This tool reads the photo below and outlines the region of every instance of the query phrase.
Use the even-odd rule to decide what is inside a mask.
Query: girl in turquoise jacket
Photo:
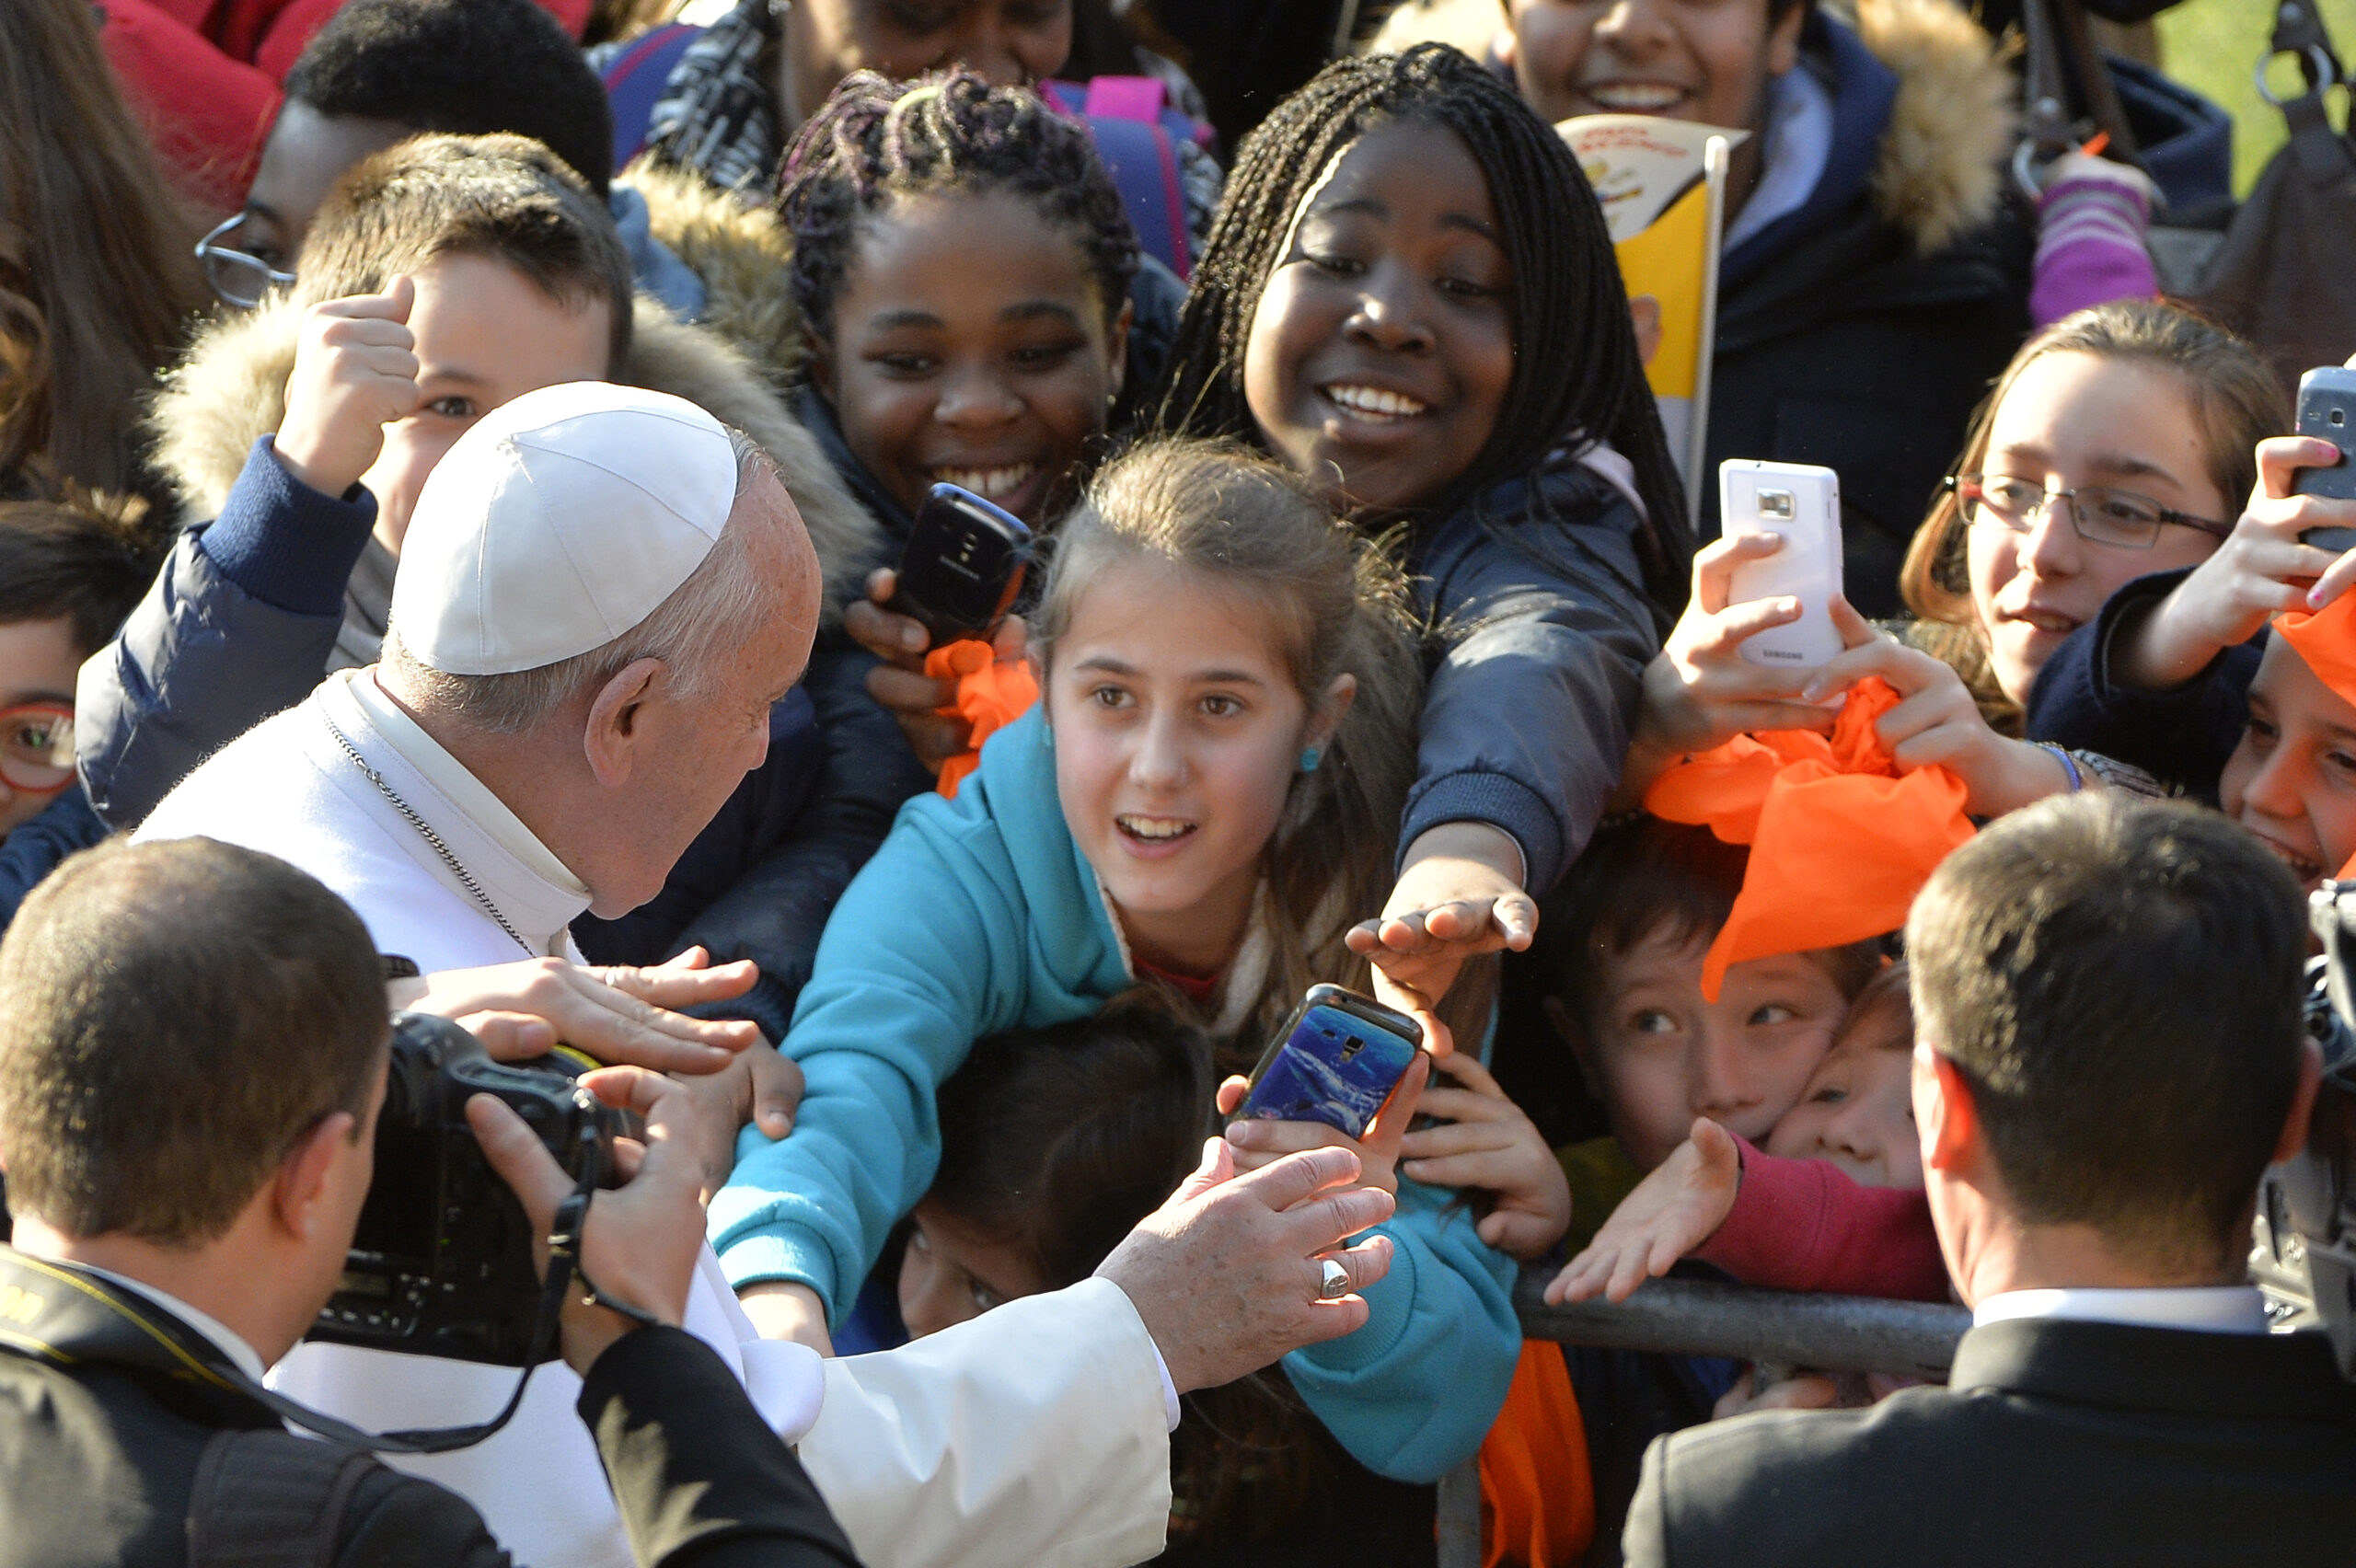
[[[1244,1067],[1311,982],[1367,983],[1344,935],[1389,889],[1399,807],[1415,771],[1417,664],[1395,573],[1285,470],[1230,445],[1178,440],[1144,446],[1108,466],[1061,534],[1032,647],[1044,697],[1029,714],[991,738],[956,798],[919,796],[846,894],[827,927],[784,1047],[806,1073],[806,1091],[789,1137],[745,1136],[734,1175],[711,1205],[712,1241],[734,1286],[805,1286],[839,1321],[895,1224],[926,1193],[939,1157],[934,1093],[978,1037],[1082,1018],[1141,979],[1158,979],[1193,1000],[1222,1045],[1221,1069]],[[1400,1127],[1415,1108],[1403,1091],[1360,1151],[1369,1181],[1397,1185],[1390,1274],[1363,1293],[1371,1316],[1357,1332],[1288,1355],[1283,1368],[1311,1410],[1362,1464],[1400,1480],[1428,1482],[1476,1449],[1501,1405],[1519,1350],[1510,1259],[1483,1241],[1471,1206],[1393,1172]],[[1341,1138],[1283,1124],[1278,1139]],[[1496,1117],[1528,1125],[1499,1096]],[[1240,1160],[1274,1157],[1246,1141]]]

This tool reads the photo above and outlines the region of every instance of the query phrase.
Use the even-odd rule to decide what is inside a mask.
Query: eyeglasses
[[[0,779],[17,790],[35,796],[60,792],[75,779],[75,721],[72,708],[58,703],[35,702],[0,709]]]
[[[2105,487],[2086,487],[2050,491],[2029,480],[2002,476],[1950,475],[1942,482],[1957,498],[1965,523],[1989,522],[2015,532],[2027,532],[2038,516],[2065,502],[2076,534],[2085,541],[2130,549],[2149,549],[2156,543],[2162,525],[2189,527],[2223,539],[2232,534],[2231,525],[2176,511],[2136,492]]]
[[[215,225],[197,244],[193,252],[202,264],[209,285],[222,302],[238,309],[251,309],[258,306],[271,288],[290,286],[296,282],[296,274],[274,268],[262,259],[219,242],[246,220],[242,212]]]

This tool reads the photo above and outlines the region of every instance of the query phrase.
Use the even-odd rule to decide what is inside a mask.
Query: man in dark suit
[[[271,857],[200,838],[98,849],[69,862],[29,899],[0,947],[0,1133],[16,1232],[0,1261],[0,1562],[48,1568],[254,1561],[494,1568],[508,1562],[470,1505],[431,1482],[391,1470],[359,1450],[287,1439],[236,1474],[204,1466],[217,1434],[276,1431],[280,1418],[245,1389],[309,1327],[337,1283],[372,1176],[374,1124],[385,1099],[388,1032],[382,965],[358,917],[316,880]],[[678,1328],[702,1226],[691,1103],[668,1078],[618,1067],[597,1081],[648,1117],[644,1160],[624,1188],[597,1194],[582,1241],[582,1272],[606,1293],[658,1320],[650,1327],[569,1294],[560,1349],[585,1383],[577,1408],[595,1437],[639,1561],[688,1567],[856,1568],[853,1553],[818,1494],[714,1351]],[[520,1117],[481,1096],[468,1113],[487,1155],[545,1236],[572,1183]],[[108,1332],[129,1343],[121,1355],[96,1353]]]
[[[2321,1059],[2299,1028],[2305,940],[2297,888],[2264,847],[2216,814],[2105,794],[2065,796],[2005,818],[1950,857],[1918,898],[1906,928],[1918,1035],[1913,1092],[1932,1216],[1959,1296],[1975,1312],[1946,1387],[1909,1389],[1860,1411],[1763,1412],[1678,1433],[1653,1445],[1623,1539],[1626,1562],[1781,1564],[2267,1564],[2269,1568],[2356,1560],[2356,1403],[2320,1335],[2269,1335],[2259,1293],[2244,1283],[2255,1195],[2263,1167],[2303,1147]]]

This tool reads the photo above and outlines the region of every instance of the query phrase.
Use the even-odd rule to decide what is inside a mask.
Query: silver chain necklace
[[[468,893],[528,957],[542,957],[525,941],[433,829],[388,785],[379,772],[369,765],[330,717],[322,711],[321,720],[352,764],[431,847]]]

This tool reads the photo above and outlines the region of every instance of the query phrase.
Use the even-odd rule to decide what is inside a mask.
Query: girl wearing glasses
[[[0,929],[5,929],[25,894],[64,858],[101,839],[106,834],[75,778],[72,697],[78,665],[110,640],[153,578],[163,553],[165,532],[141,524],[138,511],[35,501],[0,503]]]
[[[2168,583],[2217,553],[2256,478],[2255,445],[2288,424],[2288,410],[2272,372],[2249,345],[2189,308],[2154,300],[2118,300],[2069,315],[2029,339],[2006,369],[1973,423],[1961,457],[1910,548],[1900,586],[1915,619],[1880,633],[1841,603],[1833,613],[1850,650],[1810,678],[1744,663],[1738,646],[1750,634],[1797,618],[1790,601],[1727,605],[1733,566],[1772,552],[1761,541],[1717,541],[1697,555],[1692,605],[1650,670],[1619,803],[1631,806],[1669,761],[1749,731],[1830,728],[1834,709],[1814,706],[1867,674],[1883,677],[1906,698],[1877,728],[1902,767],[1945,763],[1971,788],[1970,811],[1990,817],[2051,793],[2113,783],[2150,790],[2154,776],[2206,792],[2216,784],[2216,765],[2190,771],[2170,745],[2131,745],[2107,730],[2047,728],[2029,712],[2059,682],[2038,677],[2060,650],[2092,643],[2107,600],[2142,578]]]

